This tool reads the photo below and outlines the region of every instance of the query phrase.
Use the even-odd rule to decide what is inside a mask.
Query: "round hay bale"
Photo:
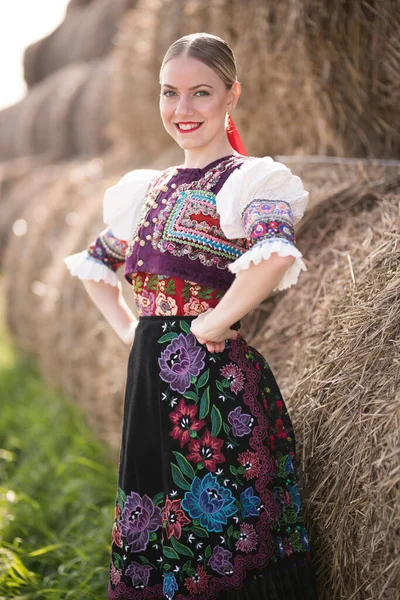
[[[17,151],[15,145],[15,125],[17,121],[20,110],[19,103],[18,103],[0,110],[0,161],[5,161],[17,156]]]
[[[299,246],[307,258],[308,273],[274,305],[267,319],[259,323],[259,332],[252,342],[263,353],[277,374],[295,427],[306,512],[317,568],[321,600],[335,600],[375,598],[394,600],[400,560],[395,551],[399,544],[397,491],[400,484],[398,469],[399,449],[399,365],[400,302],[399,193],[400,179],[397,174],[372,181],[361,181],[344,192],[334,194],[310,210],[297,236]]]
[[[48,188],[64,174],[65,168],[59,165],[46,165],[38,158],[33,159],[25,157],[4,164],[1,168],[0,181],[2,218],[0,232],[0,255],[3,259],[8,240],[13,236],[21,237],[21,244],[27,225],[23,215],[26,209],[33,205],[47,194]]]
[[[74,2],[69,4],[64,21],[49,35],[26,48],[23,59],[25,80],[29,87],[36,85],[51,74],[64,67],[73,63],[89,61],[104,56],[111,50],[118,23],[123,13],[134,5],[134,0],[96,0],[96,2]]]
[[[146,5],[139,1],[135,10],[128,13],[122,20],[122,26],[119,34],[116,39],[115,64],[115,72],[111,97],[111,117],[108,133],[113,142],[118,143],[125,142],[131,145],[133,154],[141,152],[147,160],[161,152],[171,144],[170,138],[163,129],[161,120],[155,117],[158,112],[158,67],[161,56],[154,53],[157,38],[160,33],[159,23],[157,11],[161,8],[162,3],[156,0],[152,0]]]
[[[114,58],[110,56],[89,63],[90,70],[77,96],[70,114],[68,131],[74,143],[75,152],[80,155],[94,156],[99,155],[108,149],[111,143],[107,136],[107,129],[110,118],[110,81],[113,75],[114,67]]]
[[[366,2],[359,0],[332,3],[329,8],[315,0],[307,0],[301,3],[304,14],[306,52],[309,58],[313,76],[317,84],[316,90],[325,114],[332,121],[338,136],[343,140],[344,156],[386,157],[400,157],[400,110],[399,106],[400,92],[400,5],[398,0],[373,0]]]
[[[83,63],[71,65],[55,73],[39,84],[21,101],[9,115],[13,131],[9,135],[15,137],[9,148],[3,147],[7,155],[2,158],[11,158],[11,150],[14,156],[27,156],[35,154],[43,154],[46,160],[55,162],[79,154],[99,155],[109,145],[105,136],[106,123],[109,118],[108,95],[108,80],[113,62],[104,58],[101,62]]]
[[[350,158],[319,156],[274,156],[275,160],[282,162],[301,178],[306,188],[310,193],[310,200],[309,209],[321,201],[363,182],[375,182],[388,180],[396,175],[400,168],[400,160]],[[303,220],[298,226],[302,227],[305,221]]]
[[[38,334],[37,330],[38,296],[32,291],[32,282],[40,279],[37,273],[46,266],[51,258],[53,250],[65,226],[64,214],[81,200],[76,186],[73,182],[73,165],[64,164],[61,172],[55,182],[38,179],[38,184],[41,188],[36,196],[29,195],[29,204],[22,212],[13,227],[13,233],[7,247],[4,264],[7,300],[7,311],[6,315],[9,327],[18,346],[29,352],[35,352]]]
[[[42,108],[40,118],[36,121],[37,133],[39,134],[44,130],[48,132],[47,143],[47,151],[52,160],[55,162],[62,159],[68,158],[80,153],[73,134],[72,123],[74,113],[85,86],[91,78],[93,71],[93,67],[89,64],[81,63],[77,63],[66,68],[55,74],[54,78],[58,80],[62,80],[62,84],[55,87],[47,103]]]

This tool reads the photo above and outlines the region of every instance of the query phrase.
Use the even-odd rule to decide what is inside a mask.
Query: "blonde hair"
[[[175,41],[168,49],[164,57],[160,70],[160,75],[165,64],[172,59],[181,56],[186,56],[194,58],[202,62],[215,71],[225,85],[227,89],[230,89],[237,79],[237,71],[235,58],[232,50],[226,41],[219,37],[208,33],[194,33],[182,37]]]

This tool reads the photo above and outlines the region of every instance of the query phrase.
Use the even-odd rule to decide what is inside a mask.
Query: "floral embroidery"
[[[229,383],[230,390],[236,394],[243,389],[244,381],[244,375],[237,366],[232,363],[229,364],[221,369],[221,374],[226,378]]]
[[[216,572],[222,575],[229,575],[233,573],[233,566],[229,559],[232,557],[232,552],[220,546],[214,547],[212,556],[209,559],[207,564],[213,568]]]
[[[190,333],[186,336],[182,333],[177,336],[173,335],[173,340],[166,349],[162,352],[158,361],[160,368],[160,376],[163,381],[168,382],[172,390],[184,393],[190,385],[191,377],[198,375],[200,371],[204,368],[204,360],[206,353],[199,345],[193,333]],[[171,334],[165,334],[159,341],[161,343],[171,338]]]
[[[217,276],[218,287],[226,290],[234,278],[227,267],[248,249],[248,240],[244,237],[232,240],[226,238],[220,225],[220,219],[216,207],[216,195],[213,190],[225,173],[238,167],[244,162],[245,158],[233,156],[217,163],[200,177],[188,182],[179,182],[178,178],[174,191],[165,185],[176,174],[169,168],[151,182],[135,229],[131,235],[126,253],[125,277],[130,281],[133,273],[138,272],[138,265],[145,264],[147,272],[156,272],[161,259],[168,267],[169,275],[184,276],[193,269],[195,273],[194,279],[205,278],[204,268],[200,274],[198,263],[207,268],[208,277],[210,281]]]
[[[193,519],[197,519],[200,527],[204,527],[207,532],[219,532],[223,531],[222,525],[227,523],[228,518],[239,511],[235,504],[235,499],[230,490],[218,483],[217,478],[211,473],[209,473],[201,479],[195,476],[190,487],[190,491],[186,492],[182,501],[182,506]]]
[[[169,414],[169,417],[174,426],[172,430],[169,434],[173,439],[179,440],[181,448],[191,440],[191,435],[205,426],[206,422],[202,419],[196,418],[198,409],[197,405],[190,404],[186,404],[184,399],[182,398],[175,411]]]
[[[170,423],[168,437],[171,441],[166,460],[169,470],[165,483],[167,487],[152,498],[132,491],[128,495],[118,487],[113,539],[120,540],[114,532],[121,528],[121,545],[114,542],[110,575],[109,600],[132,598],[139,600],[164,596],[167,600],[182,599],[191,594],[201,595],[206,600],[224,589],[239,588],[248,570],[255,571],[297,553],[308,556],[310,550],[296,474],[295,456],[293,450],[294,435],[285,405],[275,383],[271,383],[270,369],[262,355],[242,338],[227,341],[228,362],[223,354],[220,358],[226,362],[220,367],[211,353],[207,353],[196,340],[187,321],[178,318],[163,322],[158,340],[160,347],[158,360],[160,380],[165,384],[160,401],[161,418]],[[235,393],[231,388],[235,382],[239,385]]]
[[[187,459],[196,464],[200,464],[210,471],[215,472],[217,463],[222,463],[227,460],[221,451],[224,441],[210,435],[210,432],[206,429],[201,438],[192,440],[188,446],[188,452]]]
[[[127,247],[127,242],[119,239],[115,237],[110,228],[106,228],[88,247],[87,249],[89,256],[105,265],[113,271],[115,271],[125,263],[125,255]]]
[[[150,576],[150,572],[152,569],[152,567],[148,565],[142,565],[138,563],[133,561],[129,566],[126,571],[126,575],[132,578],[132,586],[136,589],[142,589],[146,587],[149,581]]]
[[[244,467],[243,475],[245,479],[250,479],[258,477],[260,473],[261,466],[260,461],[260,457],[259,453],[255,453],[248,450],[238,455],[238,460],[240,464]]]
[[[243,225],[249,241],[249,248],[258,243],[273,239],[280,239],[286,242],[295,243],[294,220],[293,214],[289,203],[285,201],[255,199],[247,205],[241,214]]]
[[[180,185],[174,203],[167,204],[165,208],[160,211],[157,223],[154,228],[153,248],[178,256],[188,255],[192,261],[197,257],[204,266],[215,266],[221,269],[226,268],[227,264],[241,255],[242,251],[237,244],[237,240],[226,240],[219,224],[219,216],[216,210],[216,203],[215,194],[201,190],[182,189],[185,185]],[[242,240],[242,245],[247,240]]]
[[[132,281],[136,307],[139,315],[147,316],[154,315],[198,315],[210,308],[214,308],[224,294],[224,292],[194,282],[159,274],[148,274],[144,272],[138,272],[133,275]]]
[[[132,492],[126,500],[122,513],[120,522],[122,535],[125,537],[133,552],[140,551],[146,549],[149,539],[149,533],[157,530],[161,525],[161,512],[159,507],[155,506],[150,498],[146,494],[141,498],[138,493]]]
[[[236,544],[237,549],[243,552],[248,553],[257,548],[257,534],[254,528],[251,524],[242,523],[240,527],[240,536]]]
[[[165,527],[165,532],[168,539],[170,539],[172,535],[177,539],[181,538],[182,527],[188,523],[190,523],[190,519],[186,516],[182,510],[180,500],[172,500],[172,501],[167,498],[166,503],[163,509],[162,515],[163,521],[163,527]]]
[[[232,426],[231,430],[233,435],[237,437],[246,435],[251,432],[251,426],[254,419],[248,414],[242,414],[242,407],[238,406],[232,411],[228,415],[228,421]]]
[[[207,574],[202,566],[198,565],[194,574],[194,575],[189,578],[185,579],[184,583],[188,590],[192,593],[199,594],[206,590],[208,586],[208,581],[212,576]]]

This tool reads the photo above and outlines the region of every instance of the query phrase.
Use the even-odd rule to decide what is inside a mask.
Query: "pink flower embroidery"
[[[252,551],[256,549],[258,541],[257,534],[252,524],[241,523],[240,528],[240,537],[235,545],[237,549],[243,552],[247,553]]]
[[[244,376],[241,370],[233,363],[229,363],[231,364],[227,365],[220,370],[221,374],[228,380],[230,384],[230,388],[232,392],[236,393],[240,391],[244,388]]]

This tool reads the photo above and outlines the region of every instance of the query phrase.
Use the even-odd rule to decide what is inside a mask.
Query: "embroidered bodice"
[[[139,315],[195,315],[217,305],[239,271],[268,258],[273,251],[282,256],[293,255],[295,259],[276,288],[283,289],[296,283],[300,271],[307,269],[295,244],[294,224],[302,217],[309,197],[299,178],[291,173],[288,168],[269,157],[260,158],[231,155],[217,160],[202,168],[171,167],[162,171],[139,169],[127,173],[117,184],[106,190],[103,203],[103,217],[106,227],[86,249],[64,259],[72,274],[84,279],[103,280],[112,285],[120,285],[115,271],[124,266],[124,277],[132,286]]]

